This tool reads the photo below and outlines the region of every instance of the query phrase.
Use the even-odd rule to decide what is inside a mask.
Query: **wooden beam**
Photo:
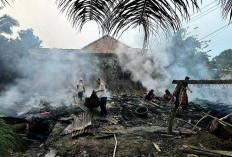
[[[188,84],[232,84],[232,80],[190,80],[189,79]],[[172,84],[178,84],[184,82],[185,82],[185,80],[174,80],[173,79]]]

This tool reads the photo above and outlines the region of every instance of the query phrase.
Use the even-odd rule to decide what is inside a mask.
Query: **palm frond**
[[[139,26],[143,27],[144,33],[144,43],[146,43],[151,33],[155,35],[160,27],[165,33],[169,32],[170,28],[175,32],[181,28],[181,18],[189,19],[189,12],[190,2],[193,8],[199,9],[198,5],[197,0],[186,1],[180,0],[137,0],[131,1],[125,0],[121,0],[117,7],[114,8],[113,15],[114,19],[112,27],[116,30],[114,31],[114,35],[117,35],[120,31],[124,31],[132,27],[133,28]]]
[[[0,0],[0,2],[4,5],[8,4],[9,6],[9,1],[14,1],[12,0]]]
[[[109,0],[55,0],[58,4],[58,8],[61,8],[61,11],[66,13],[73,26],[81,29],[84,24],[89,21],[92,20],[96,21],[99,26],[100,26],[102,33],[110,34],[116,36],[121,33],[122,33],[130,28],[134,28],[140,26],[143,28],[145,36],[144,35],[144,40],[146,43],[151,33],[156,33],[157,29],[160,28],[166,32],[171,28],[175,32],[181,28],[181,18],[189,19],[189,12],[190,6],[193,6],[193,9],[199,9],[198,2],[199,0],[113,0],[115,1]]]
[[[232,20],[232,0],[219,0],[220,5],[221,3],[222,9],[222,14],[223,18],[227,18],[229,15],[230,23]]]
[[[109,0],[97,0],[99,1],[93,0],[59,0],[55,1],[58,3],[58,8],[60,8],[62,12],[66,11],[66,14],[68,18],[71,22],[73,26],[74,27],[78,28],[81,30],[84,24],[89,21],[95,21],[101,29],[101,32],[104,34],[108,34],[109,32],[108,33],[107,15],[109,15],[110,11],[111,6],[112,8],[113,3]]]

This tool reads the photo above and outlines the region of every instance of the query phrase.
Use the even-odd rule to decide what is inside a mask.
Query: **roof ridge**
[[[115,41],[129,48],[131,48],[131,47],[116,39],[109,35],[105,35],[100,38],[92,42],[81,48],[81,50],[85,49],[90,46],[102,39],[106,38],[110,38],[110,39]]]

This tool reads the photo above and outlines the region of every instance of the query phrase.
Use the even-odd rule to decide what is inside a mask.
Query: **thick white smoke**
[[[157,51],[153,53],[147,52],[141,52],[140,51],[136,52],[118,53],[117,54],[119,58],[120,65],[121,65],[123,70],[132,72],[132,80],[135,81],[140,81],[143,85],[144,87],[148,89],[148,90],[153,89],[157,92],[161,93],[165,90],[166,86],[169,82],[170,78],[169,74],[166,69],[169,63],[167,55],[164,53],[160,53],[160,51]],[[124,52],[119,47],[118,52]]]
[[[14,106],[15,103],[18,102],[29,107],[35,106],[39,104],[41,100],[46,100],[52,103],[52,105],[58,106],[65,105],[69,105],[73,103],[73,94],[77,92],[76,85],[82,77],[87,88],[85,95],[90,96],[93,89],[95,89],[96,79],[98,74],[97,67],[97,58],[90,54],[85,55],[75,52],[71,53],[69,52],[65,53],[58,49],[54,49],[52,50],[48,50],[44,53],[43,50],[32,51],[31,56],[30,55],[22,57],[17,67],[15,67],[20,73],[22,76],[22,78],[17,79],[13,85],[9,85],[5,91],[1,93],[0,98],[1,106],[4,108],[8,108]]]
[[[181,56],[176,56],[173,51],[167,48],[173,43],[169,40],[164,40],[164,42],[150,46],[150,48],[144,52],[136,53],[132,51],[127,53],[118,53],[119,61],[122,69],[126,71],[130,71],[132,75],[132,79],[135,81],[140,81],[147,90],[154,89],[156,94],[160,96],[164,93],[165,89],[169,89],[172,93],[175,87],[172,83],[173,80],[184,80],[185,77],[188,76],[192,79],[197,80],[214,79],[214,72],[210,70],[204,60],[196,56],[186,57],[182,60],[185,64],[179,64],[177,60],[181,60]],[[232,104],[232,93],[230,92],[232,88],[231,86],[219,85],[189,85],[190,89],[194,92],[188,94],[191,101],[197,98],[210,100],[223,103]],[[181,47],[191,47],[192,41],[187,41],[185,45],[178,45]],[[119,47],[117,52],[123,52],[126,51]],[[186,52],[182,52],[184,56]],[[219,77],[215,79],[220,79]]]

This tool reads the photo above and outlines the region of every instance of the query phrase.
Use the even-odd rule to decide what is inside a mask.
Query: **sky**
[[[99,33],[97,25],[93,22],[90,22],[85,25],[81,32],[76,29],[72,27],[65,14],[60,12],[55,3],[55,0],[16,0],[14,3],[10,2],[11,6],[7,6],[2,10],[0,10],[0,15],[7,14],[19,21],[20,27],[15,29],[14,32],[16,32],[21,29],[26,29],[31,28],[34,30],[34,34],[40,37],[43,42],[43,47],[50,48],[79,49],[97,39],[101,37]],[[224,50],[232,48],[232,24],[226,27],[206,38],[204,37],[225,25],[229,23],[229,19],[222,19],[221,14],[220,8],[216,6],[218,4],[212,0],[204,0],[200,6],[203,9],[199,12],[191,13],[191,19],[187,24],[183,20],[183,27],[187,29],[188,28],[189,35],[195,35],[199,39],[210,40],[209,45],[205,50],[210,52],[208,54],[213,57],[217,55]],[[130,30],[126,32],[120,37],[120,41],[121,41],[132,47],[138,48],[141,44],[142,38],[141,31],[140,33],[138,28],[134,30]],[[197,27],[197,29],[193,29]],[[155,38],[152,40],[156,40]],[[208,14],[206,13],[211,12]]]

